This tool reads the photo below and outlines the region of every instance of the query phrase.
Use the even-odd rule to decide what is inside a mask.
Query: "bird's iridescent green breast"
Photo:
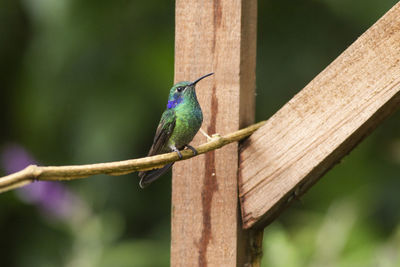
[[[194,98],[186,99],[186,98],[179,104],[174,108],[176,115],[176,124],[173,132],[170,138],[169,144],[174,144],[177,148],[181,148],[186,145],[190,143],[200,128],[203,120],[203,115],[199,104],[195,95],[194,94]]]

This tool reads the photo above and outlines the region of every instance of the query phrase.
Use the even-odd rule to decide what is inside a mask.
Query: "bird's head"
[[[185,81],[179,82],[177,83],[171,88],[168,100],[167,108],[170,109],[170,108],[174,108],[182,102],[185,98],[189,98],[196,97],[195,87],[197,83],[198,82],[203,79],[214,74],[215,73],[210,73],[208,74],[203,76],[197,79],[193,82]]]

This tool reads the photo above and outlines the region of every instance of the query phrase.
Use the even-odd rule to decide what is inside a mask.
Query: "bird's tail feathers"
[[[157,169],[149,170],[150,171],[139,172],[139,176],[141,179],[139,183],[140,187],[143,188],[144,188],[157,179],[170,169],[174,162],[170,163],[161,168]]]

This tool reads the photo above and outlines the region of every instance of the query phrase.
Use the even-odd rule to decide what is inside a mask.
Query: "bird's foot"
[[[182,159],[183,157],[180,151],[175,147],[172,148],[173,152],[177,152],[179,159]]]
[[[190,149],[196,157],[197,153],[198,155],[198,151],[193,147],[189,145],[186,145],[186,148]]]

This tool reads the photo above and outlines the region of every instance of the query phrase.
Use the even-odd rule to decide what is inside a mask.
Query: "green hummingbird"
[[[171,152],[177,152],[179,157],[182,158],[182,154],[179,150],[186,147],[192,150],[196,156],[197,151],[191,146],[189,144],[200,129],[203,119],[202,111],[197,99],[195,88],[196,84],[201,80],[215,73],[209,73],[192,82],[185,81],[176,83],[170,90],[167,106],[167,108],[163,113],[155,134],[154,140],[149,152],[148,156]],[[173,164],[173,162],[166,165],[161,168],[147,171],[143,171],[138,174],[141,179],[139,184],[142,189],[154,181],[170,169]]]

